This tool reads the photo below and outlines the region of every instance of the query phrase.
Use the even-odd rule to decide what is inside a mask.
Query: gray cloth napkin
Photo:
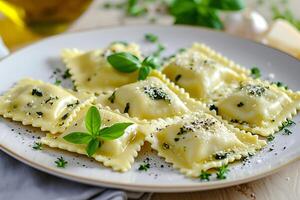
[[[106,200],[125,200],[129,199],[150,200],[152,193],[132,192],[114,189],[104,188],[86,185],[70,181],[50,175],[34,169],[10,157],[0,150],[0,200],[19,200],[23,199],[38,200]],[[0,59],[6,56],[10,53],[2,41],[0,36]]]
[[[18,200],[22,199],[39,200],[43,199],[44,200],[121,200],[132,199],[149,200],[151,197],[151,193],[127,192],[121,190],[113,189],[103,188],[81,184],[56,177],[34,169],[12,158],[0,150],[0,200]]]

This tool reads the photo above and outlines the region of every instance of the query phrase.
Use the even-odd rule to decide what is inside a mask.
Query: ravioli
[[[104,95],[100,95],[97,100],[100,104],[111,107],[110,108],[114,109],[118,109],[120,112],[127,113],[132,117],[136,117],[140,119],[152,120],[153,119],[171,117],[181,115],[188,112],[199,109],[200,109],[201,102],[196,102],[190,98],[189,98],[187,94],[171,83],[166,80],[159,72],[153,71],[151,76],[149,76],[146,80],[133,83],[125,85],[117,89],[113,92],[109,94]]]
[[[214,99],[216,95],[218,90],[225,88],[231,85],[236,85],[241,81],[246,79],[245,75],[239,73],[235,68],[224,65],[229,63],[223,63],[209,57],[197,48],[201,45],[195,44],[193,47],[184,52],[179,54],[174,58],[163,68],[162,73],[166,74],[166,76],[178,85],[186,90],[192,97],[205,102],[210,102]]]
[[[175,167],[188,176],[197,177],[201,174],[201,171],[205,171],[212,168],[216,168],[255,153],[259,149],[266,145],[266,142],[258,139],[258,137],[245,132],[241,131],[211,115],[203,112],[196,112],[189,115],[186,115],[172,119],[160,120],[150,126],[153,128],[147,128],[154,131],[147,136],[146,140],[150,142],[153,149],[157,150],[159,155],[166,159],[166,161],[172,163]]]
[[[117,52],[128,52],[133,54],[140,58],[141,58],[141,53],[138,46],[132,43],[128,44],[118,43],[114,43],[110,45],[110,46],[103,50],[96,50],[87,52],[83,52],[76,49],[65,49],[62,54],[63,60],[67,67],[70,71],[71,77],[74,83],[78,90],[93,92],[98,94],[102,92],[107,92],[126,84],[131,83],[136,81],[138,76],[137,72],[129,73],[123,73],[116,70],[107,62],[106,58],[111,54]]]
[[[218,100],[215,104],[218,109],[218,114],[231,123],[240,128],[263,136],[267,136],[277,131],[283,122],[287,119],[291,119],[293,115],[295,115],[300,104],[300,93],[293,93],[292,91],[277,87],[276,85],[272,85],[267,82],[249,79],[249,80],[240,83],[240,85],[231,89],[231,91]]]
[[[113,140],[105,141],[101,141],[101,147],[97,151],[92,157],[96,160],[103,163],[105,166],[110,167],[117,171],[126,171],[131,168],[131,165],[134,161],[134,157],[136,157],[138,152],[143,144],[144,143],[145,135],[140,127],[140,125],[131,119],[122,115],[122,114],[114,112],[106,108],[103,108],[99,105],[98,107],[101,115],[102,121],[102,128],[105,127],[110,126],[116,123],[130,122],[135,124],[128,127],[125,131],[124,135],[117,139]],[[76,118],[72,123],[70,127],[61,134],[54,135],[52,134],[48,134],[40,140],[42,143],[54,148],[58,148],[72,152],[86,155],[86,145],[82,144],[76,144],[70,143],[62,138],[72,132],[86,132],[85,123],[84,125],[85,114],[89,108],[85,108],[80,112]]]
[[[31,125],[35,127],[40,127],[42,131],[49,131],[53,133],[61,132],[66,129],[70,123],[77,114],[81,108],[87,105],[87,103],[94,101],[95,97],[92,95],[85,93],[78,93],[68,90],[66,90],[59,86],[57,86],[37,80],[27,79],[23,79],[17,83],[14,87],[5,94],[0,97],[0,114],[7,118],[11,118],[15,121],[20,121],[25,125]]]

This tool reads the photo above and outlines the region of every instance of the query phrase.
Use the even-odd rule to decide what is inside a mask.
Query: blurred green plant
[[[208,27],[216,29],[223,29],[224,27],[223,23],[219,15],[219,11],[237,11],[243,9],[245,5],[243,0],[174,0],[170,7],[170,13],[174,16],[175,20],[175,24],[183,24],[196,25]]]
[[[223,23],[219,15],[219,11],[237,11],[243,9],[245,6],[244,0],[127,0],[122,4],[112,5],[105,3],[104,6],[106,8],[117,8],[124,9],[127,15],[135,17],[140,16],[147,14],[148,10],[148,6],[153,3],[157,3],[161,6],[158,7],[165,7],[167,12],[173,16],[175,21],[173,22],[176,24],[184,24],[202,26],[208,27],[216,29],[223,29],[224,27]]]

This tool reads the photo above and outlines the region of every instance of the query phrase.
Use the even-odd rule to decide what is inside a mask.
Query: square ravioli
[[[113,109],[116,109],[124,113],[128,113],[130,117],[135,117],[141,119],[149,120],[161,118],[172,117],[183,114],[203,108],[201,103],[189,98],[188,94],[181,89],[180,89],[168,80],[158,71],[154,70],[150,76],[148,76],[146,80],[140,81],[122,86],[123,87],[118,88],[113,92],[107,94],[103,94],[98,97],[97,102],[103,105],[108,106]]]
[[[216,117],[212,115],[202,112],[196,112],[191,114],[165,120],[159,120],[151,124],[149,130],[153,132],[147,136],[146,140],[150,142],[153,149],[155,149],[161,157],[165,158],[166,161],[172,163],[174,167],[178,169],[187,176],[198,177],[202,172],[212,168],[216,168],[255,153],[255,152],[267,144],[264,140],[259,140],[257,136],[247,132],[241,131]]]
[[[241,82],[239,86],[231,88],[231,91],[223,94],[213,105],[217,109],[217,114],[230,123],[239,128],[257,134],[264,136],[267,136],[279,130],[279,128],[285,120],[290,119],[295,115],[300,107],[300,93],[287,90],[282,87],[279,87],[274,84],[269,84],[268,82],[259,80],[248,79],[247,81]]]
[[[110,45],[110,46],[103,50],[96,50],[87,52],[83,52],[75,49],[65,49],[62,54],[63,60],[71,75],[71,79],[73,80],[75,85],[80,92],[80,90],[98,93],[112,90],[123,85],[137,81],[138,74],[137,72],[129,73],[123,73],[118,71],[111,66],[106,59],[110,54],[117,52],[127,52],[131,53],[140,58],[141,58],[141,53],[138,46],[132,43],[128,44],[118,43],[114,43]]]
[[[2,96],[0,96],[0,115],[2,115],[6,118],[11,118],[15,121],[20,121],[25,125],[31,125],[34,127],[40,127],[42,131],[48,131],[52,133],[63,132],[83,106],[95,100],[95,96],[87,93],[78,93],[64,89],[62,87],[54,85],[37,80],[27,79],[23,79],[17,83],[14,87]]]
[[[179,86],[185,89],[192,97],[202,101],[207,102],[211,101],[214,97],[217,91],[223,88],[225,88],[231,85],[235,85],[242,81],[246,79],[246,72],[242,73],[243,69],[232,64],[224,62],[221,62],[213,57],[208,57],[208,55],[202,51],[202,45],[198,44],[194,44],[193,47],[177,55],[173,58],[166,64],[162,70],[162,73],[166,74],[167,77]]]
[[[130,122],[135,124],[128,127],[125,131],[124,135],[117,139],[113,140],[109,140],[101,141],[101,146],[92,157],[96,160],[103,163],[104,166],[111,167],[115,170],[124,172],[131,168],[131,165],[134,161],[134,157],[136,157],[140,149],[143,144],[145,139],[145,135],[142,129],[140,124],[125,116],[120,113],[114,112],[107,108],[102,108],[99,104],[98,107],[101,115],[103,127],[107,127],[112,125],[116,123]],[[54,148],[58,148],[72,152],[86,155],[86,144],[78,144],[70,143],[62,138],[72,132],[86,132],[85,123],[85,114],[88,110],[88,108],[84,108],[80,112],[69,128],[61,134],[56,135],[48,134],[40,140],[42,143]]]

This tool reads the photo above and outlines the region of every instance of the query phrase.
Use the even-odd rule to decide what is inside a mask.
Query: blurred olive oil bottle
[[[0,0],[0,11],[6,18],[2,17],[0,20],[0,34],[6,44],[10,47],[27,43],[38,39],[45,36],[60,33],[66,30],[74,20],[76,20],[87,8],[90,4],[92,0]]]

